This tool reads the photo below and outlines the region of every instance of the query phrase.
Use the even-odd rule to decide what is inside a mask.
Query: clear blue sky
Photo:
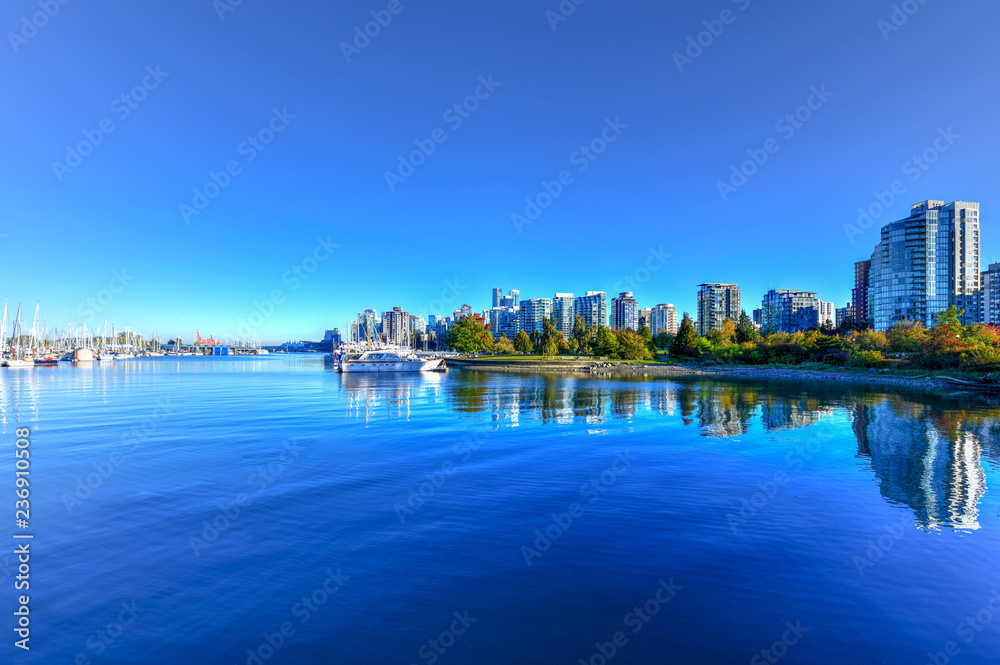
[[[930,198],[982,202],[984,264],[1000,255],[997,122],[1000,4],[986,0],[928,0],[890,32],[894,3],[853,0],[831,3],[749,0],[682,3],[586,1],[563,21],[552,19],[558,0],[479,3],[440,1],[291,2],[186,0],[158,3],[69,1],[36,29],[24,26],[40,9],[38,1],[9,0],[0,11],[3,128],[0,132],[0,220],[3,296],[41,306],[49,325],[109,321],[146,332],[228,335],[277,289],[279,302],[257,328],[265,341],[319,337],[365,307],[448,314],[460,301],[487,308],[491,287],[518,288],[524,297],[551,297],[554,292],[616,291],[661,245],[670,258],[634,291],[642,307],[668,301],[692,311],[698,282],[738,282],[748,311],[769,287],[808,289],[842,306],[850,294],[853,261],[868,258],[880,224],[905,216],[911,203]],[[897,180],[904,190],[872,227],[850,242],[844,227]],[[770,138],[778,151],[724,201],[717,185]],[[571,181],[533,223],[517,230],[511,219],[565,170]],[[384,175],[437,130],[440,144],[402,183]],[[341,44],[390,6],[398,11],[370,42],[345,54]],[[198,214],[181,213],[230,161],[235,173]],[[831,92],[798,128],[775,123],[810,100],[812,86]],[[66,148],[98,136],[102,123],[114,128],[69,172]],[[676,61],[707,22],[717,33],[692,61]],[[616,140],[592,159],[576,151],[603,134]],[[281,131],[260,151],[245,140],[271,124]],[[314,265],[309,258],[327,236],[340,247]],[[434,302],[457,281],[462,295],[445,309]],[[929,148],[936,160],[924,170],[905,163]],[[479,91],[466,118],[445,111]],[[939,130],[950,129],[947,151],[933,154]]]

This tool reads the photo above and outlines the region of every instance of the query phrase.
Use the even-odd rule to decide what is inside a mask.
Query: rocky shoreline
[[[721,366],[715,367],[691,367],[675,365],[623,363],[610,361],[515,361],[481,359],[450,359],[449,366],[476,371],[533,371],[586,373],[591,375],[681,378],[709,377],[723,379],[838,382],[859,385],[901,387],[922,390],[970,390],[978,392],[998,392],[997,385],[981,385],[952,381],[939,377],[919,377],[879,372],[832,371],[760,367]]]

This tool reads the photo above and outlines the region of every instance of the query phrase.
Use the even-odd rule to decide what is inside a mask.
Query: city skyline
[[[1000,263],[980,263],[979,202],[927,200],[911,205],[911,215],[884,224],[872,255],[888,254],[887,234],[912,234],[915,220],[920,221],[923,235],[918,249],[923,257],[925,244],[933,258],[937,226],[926,231],[927,217],[936,226],[939,214],[944,224],[961,212],[961,238],[965,237],[965,210],[969,210],[968,247],[970,266],[966,270],[964,256],[960,259],[962,276],[957,282],[963,296],[949,301],[948,296],[929,303],[923,313],[914,317],[914,309],[896,318],[880,313],[886,305],[876,305],[877,298],[868,296],[869,292],[878,293],[881,282],[871,279],[872,258],[853,263],[853,284],[844,308],[837,308],[837,301],[826,301],[815,292],[795,289],[771,289],[762,295],[762,308],[742,305],[743,291],[738,283],[699,283],[695,311],[680,310],[689,316],[701,336],[720,327],[724,319],[736,321],[745,312],[760,329],[778,332],[792,332],[831,323],[838,327],[848,313],[860,324],[867,322],[877,329],[886,330],[891,322],[917,322],[930,326],[936,314],[955,303],[967,323],[996,323],[997,278],[990,279],[1000,268]],[[584,314],[587,321],[612,328],[640,329],[655,310],[670,307],[672,320],[678,323],[683,318],[672,304],[657,303],[643,308],[630,290],[609,299],[607,291],[589,291],[578,297],[572,292],[555,292],[551,298],[521,297],[521,289],[509,289],[505,296],[502,287],[492,287],[490,308],[478,309],[461,299],[462,285],[454,282],[434,303],[446,306],[461,302],[454,310],[429,311],[424,315],[404,311],[398,304],[389,309],[366,308],[354,322],[347,318],[342,329],[336,324],[325,329],[325,341],[333,331],[340,331],[338,338],[360,340],[359,321],[380,318],[379,327],[392,343],[403,343],[404,337],[416,329],[426,332],[436,320],[445,322],[445,329],[455,319],[472,314],[480,315],[498,338],[502,333],[511,339],[519,329],[540,331],[543,318],[552,321],[568,340],[576,317],[581,314],[574,301],[601,295],[601,314]],[[260,306],[241,321],[233,340],[257,338],[256,328],[267,320]],[[949,270],[947,246],[937,268],[938,274],[955,276]],[[894,271],[911,261],[909,247],[905,258],[900,252]],[[513,315],[512,323],[499,320],[495,313],[504,310]],[[867,301],[864,318],[857,316],[859,302]],[[644,281],[637,277],[623,281],[629,286]],[[316,339],[305,334],[296,340]],[[394,316],[409,317],[400,323]],[[629,303],[624,311],[618,304]],[[271,299],[270,305],[281,304]]]

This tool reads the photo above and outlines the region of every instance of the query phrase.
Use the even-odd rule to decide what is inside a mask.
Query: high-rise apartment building
[[[500,305],[501,307],[518,309],[520,304],[520,291],[512,288],[505,297],[504,295],[500,300]]]
[[[760,310],[755,310],[755,317],[759,317],[759,322],[764,332],[798,332],[819,327],[820,323],[820,302],[815,293],[795,290],[778,289],[767,292],[762,299],[762,306]]]
[[[959,201],[948,203],[932,199],[912,206],[910,217],[884,225],[881,231],[881,238],[872,255],[869,279],[869,293],[874,328],[883,332],[899,322],[918,322],[932,328],[938,314],[952,305],[964,312],[961,318],[963,325],[980,321],[980,259],[979,204]]]
[[[574,295],[570,293],[555,293],[552,303],[552,322],[562,334],[564,339],[568,340],[572,338],[575,319],[574,312]]]
[[[648,308],[644,309],[639,309],[639,325],[640,329],[644,327],[649,328],[651,327],[651,318],[652,308]]]
[[[585,296],[577,297],[574,300],[574,316],[583,316],[586,327],[595,331],[601,327],[606,327],[607,315],[607,297],[605,292],[595,291],[588,291]]]
[[[410,316],[399,307],[394,307],[393,310],[383,312],[382,319],[382,330],[385,340],[388,344],[403,345],[408,345],[410,337]]]
[[[490,310],[488,320],[494,339],[498,339],[503,336],[512,341],[515,339],[519,330],[519,310],[512,307],[497,307]]]
[[[721,329],[725,319],[729,318],[736,322],[739,318],[741,312],[740,299],[740,290],[737,284],[708,283],[699,285],[698,298],[698,319],[697,323],[699,334],[703,336],[714,330]]]
[[[848,319],[854,319],[856,321],[854,310],[854,306],[852,302],[848,302],[845,307],[836,309],[836,319],[835,324],[838,329],[841,328]]]
[[[379,322],[376,309],[368,308],[358,315],[357,323],[352,323],[351,330],[351,340],[357,342],[363,343],[369,340],[375,340],[379,332]]]
[[[820,300],[818,302],[818,318],[819,326],[827,325],[832,328],[836,325],[836,309],[834,303]]]
[[[502,288],[498,287],[494,287],[492,290],[492,301],[491,308],[496,308],[501,306],[502,292]]]
[[[981,322],[985,324],[1000,325],[1000,263],[989,264],[989,270],[981,273],[981,293],[980,312]]]
[[[855,262],[854,271],[854,286],[852,290],[852,304],[856,321],[858,328],[863,328],[870,327],[870,314],[871,304],[869,298],[869,277],[872,264],[871,260]]]
[[[671,304],[658,304],[650,310],[650,326],[651,332],[655,335],[663,331],[670,335],[676,335],[679,328],[679,324],[675,307]]]
[[[544,320],[551,319],[552,313],[552,300],[548,299],[528,299],[520,301],[519,316],[519,329],[530,335],[534,333],[542,333],[544,330]]]
[[[610,327],[616,330],[623,330],[627,329],[638,331],[639,327],[639,309],[637,301],[635,300],[632,292],[621,292],[618,297],[612,299],[612,303],[611,314],[609,320]]]

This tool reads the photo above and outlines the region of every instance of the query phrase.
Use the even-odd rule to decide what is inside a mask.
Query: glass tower
[[[869,281],[869,295],[874,328],[883,332],[899,322],[918,322],[932,328],[936,316],[951,305],[964,312],[961,318],[964,324],[979,322],[980,316],[979,203],[959,202],[946,203],[930,200],[912,206],[910,217],[885,225],[881,231],[881,240],[872,254]]]

